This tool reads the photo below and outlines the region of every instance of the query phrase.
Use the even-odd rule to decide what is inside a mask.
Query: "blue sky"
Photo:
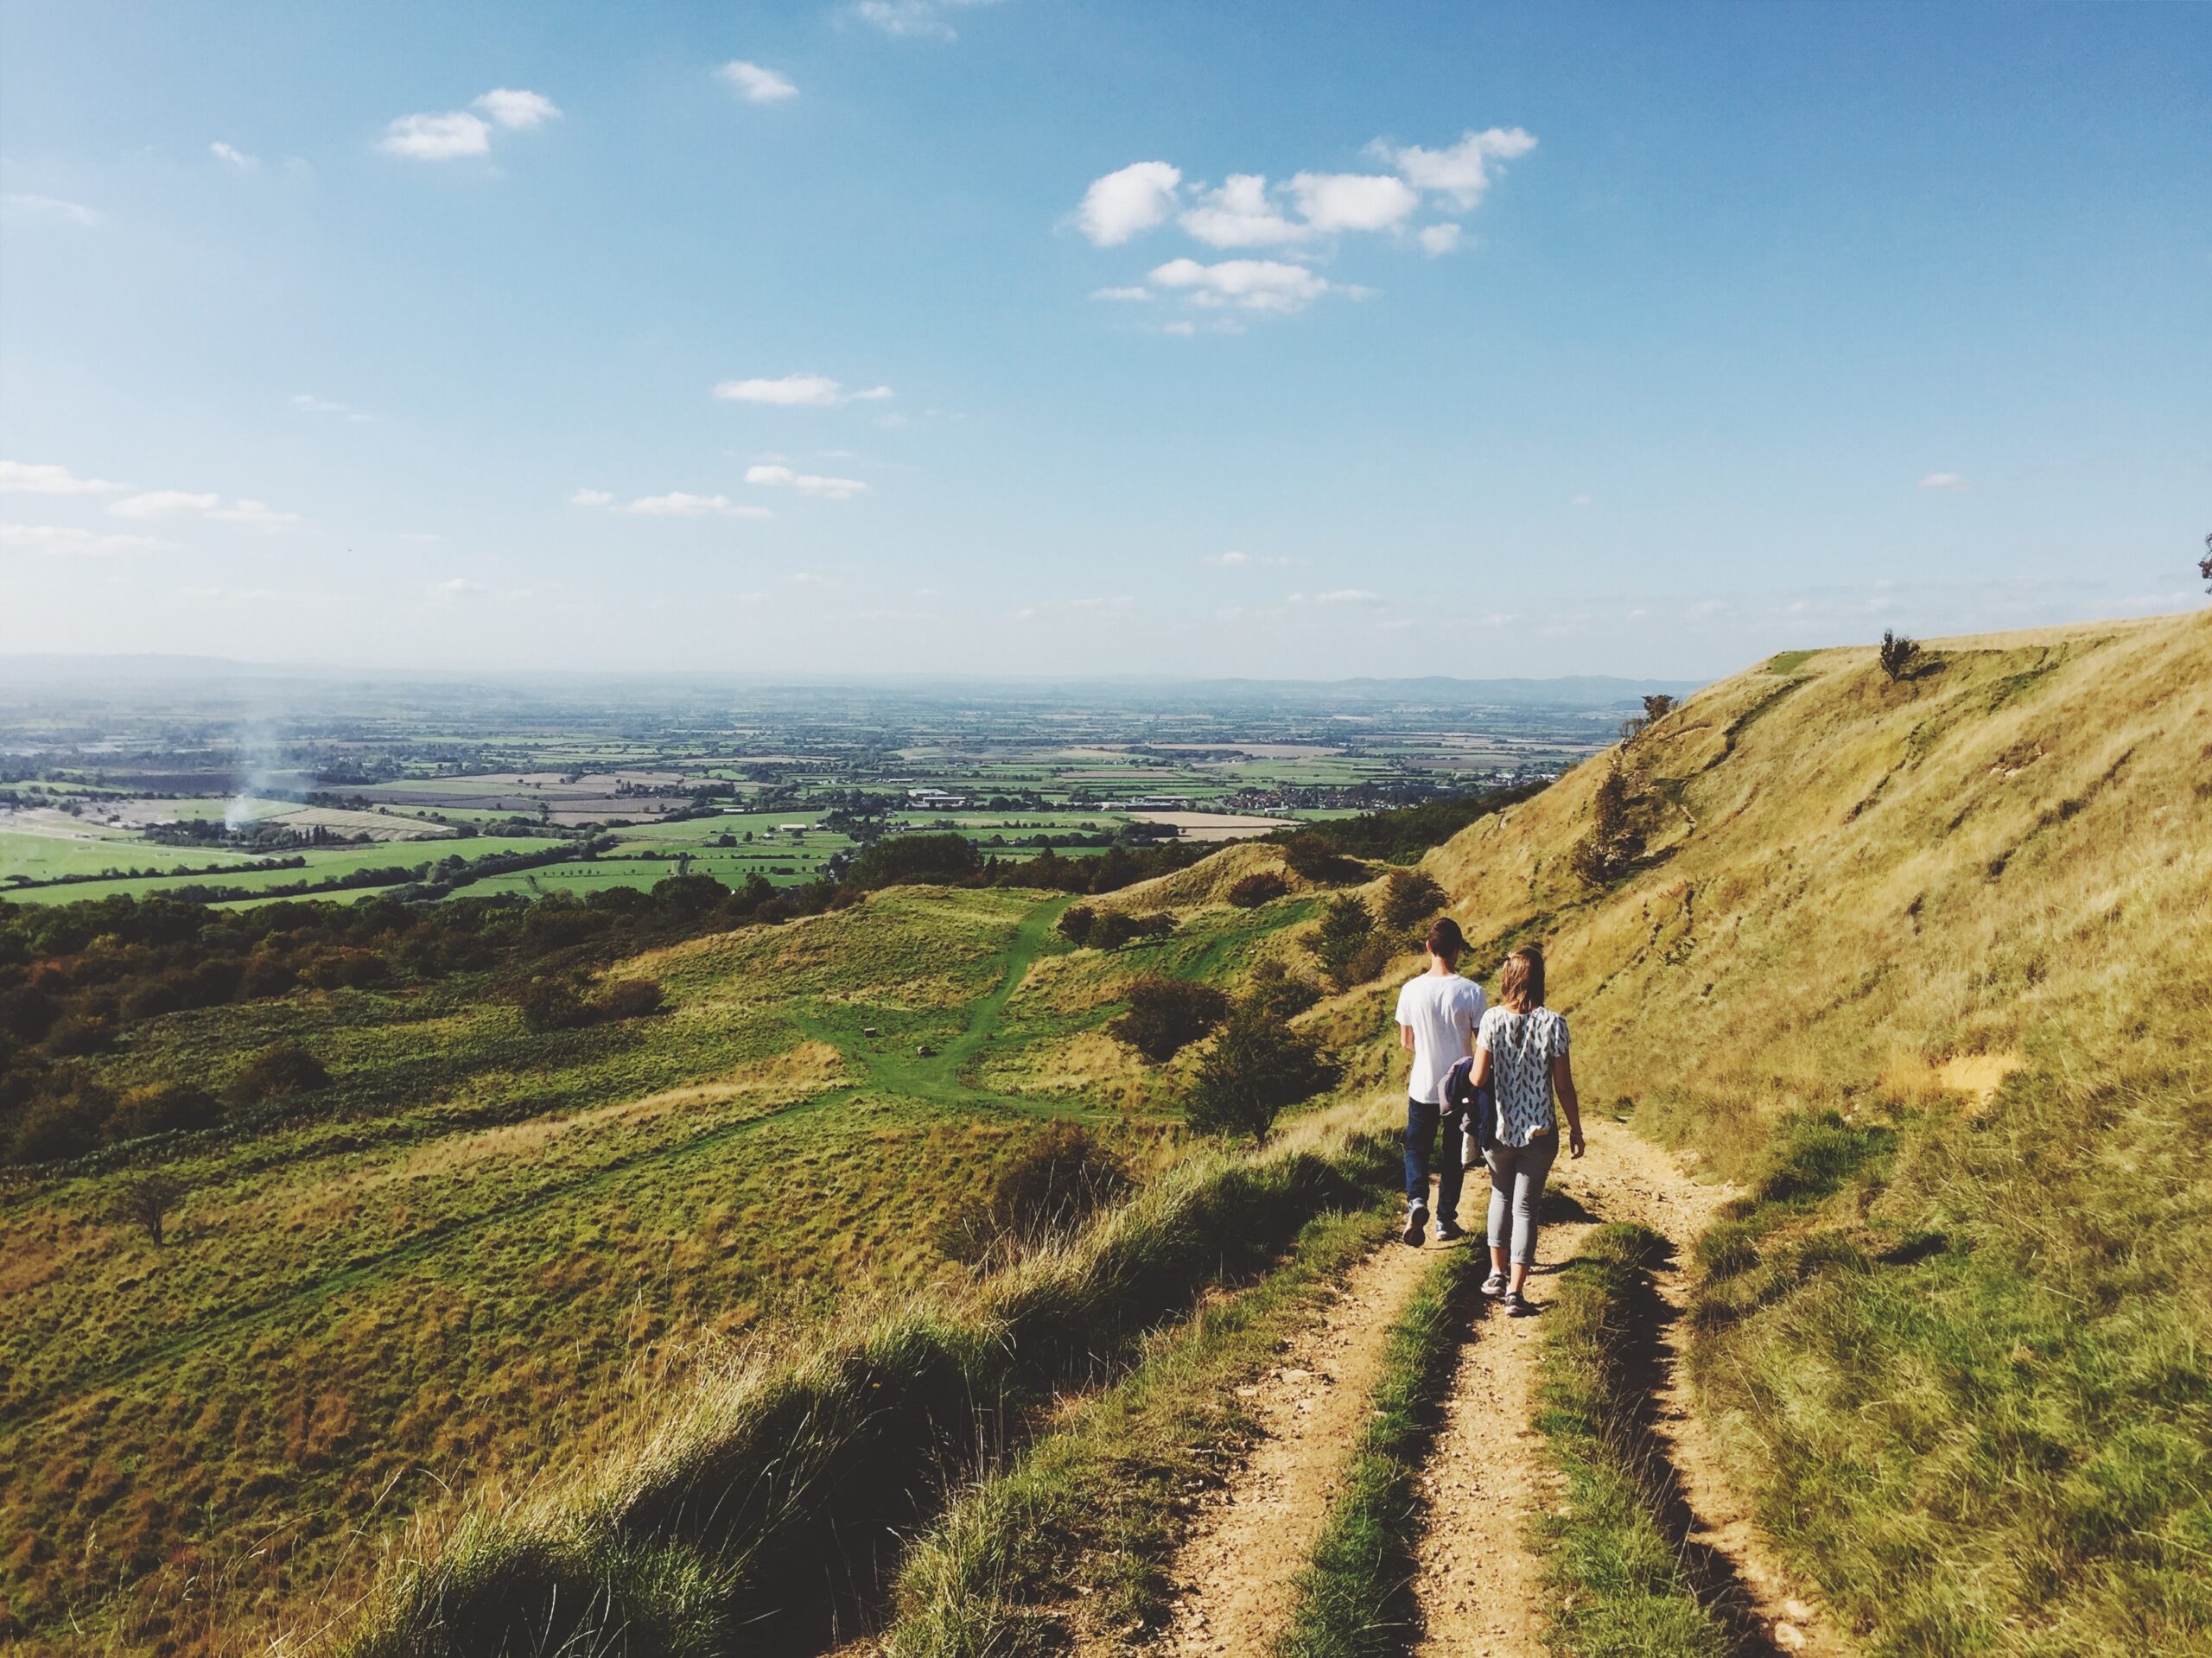
[[[1119,5],[1064,0],[886,0],[796,5],[4,4],[0,40],[0,651],[159,651],[351,665],[1224,674],[1719,674],[1783,647],[2179,609],[2202,602],[2193,566],[2212,506],[2212,6]]]

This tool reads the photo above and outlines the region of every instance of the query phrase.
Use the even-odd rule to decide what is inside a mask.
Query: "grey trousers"
[[[1492,1183],[1488,1210],[1488,1242],[1493,1248],[1507,1246],[1510,1214],[1510,1261],[1534,1266],[1536,1255],[1539,1201],[1559,1147],[1557,1129],[1522,1147],[1496,1146],[1484,1154]]]

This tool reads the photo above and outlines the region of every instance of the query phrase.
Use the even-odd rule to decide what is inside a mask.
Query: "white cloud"
[[[219,493],[171,491],[144,492],[112,503],[107,510],[115,516],[140,520],[200,518],[265,529],[284,527],[300,522],[300,514],[276,511],[258,499],[238,499],[226,506]]]
[[[1523,130],[1491,128],[1481,131],[1465,130],[1457,143],[1440,150],[1414,146],[1395,148],[1378,139],[1370,145],[1370,152],[1392,162],[1407,181],[1420,190],[1446,195],[1462,211],[1474,207],[1491,181],[1488,163],[1515,159],[1535,149],[1537,141]]]
[[[533,91],[498,88],[473,99],[473,105],[501,127],[519,130],[533,130],[563,113],[550,99]]]
[[[1416,233],[1417,239],[1423,251],[1433,257],[1449,253],[1459,246],[1462,235],[1462,226],[1457,223],[1435,223],[1421,227]]]
[[[1569,505],[1577,507],[1586,507],[1593,505],[1593,498],[1587,493],[1579,493],[1571,498]]]
[[[1153,296],[1148,289],[1140,285],[1101,288],[1093,291],[1090,296],[1095,300],[1115,302],[1148,302]]]
[[[1381,595],[1370,590],[1353,588],[1345,588],[1311,594],[1292,593],[1286,602],[1294,605],[1309,603],[1332,606],[1378,604],[1382,602]]]
[[[1292,178],[1288,186],[1307,224],[1320,232],[1375,232],[1392,228],[1410,216],[1418,206],[1419,194],[1402,179],[1386,175],[1341,175],[1300,173]]]
[[[1192,238],[1215,247],[1241,247],[1282,244],[1303,239],[1312,234],[1312,227],[1287,219],[1268,199],[1267,180],[1262,174],[1233,174],[1218,188],[1200,190],[1197,205],[1180,214],[1179,223]]]
[[[431,584],[431,592],[450,597],[479,596],[489,596],[494,590],[488,585],[466,578],[456,577]]]
[[[371,418],[365,414],[343,403],[302,392],[293,396],[289,400],[292,407],[300,413],[344,417],[351,422],[364,422]]]
[[[1962,491],[1970,487],[1968,480],[1963,474],[1953,472],[1938,472],[1928,474],[1920,480],[1918,487],[1924,489]]]
[[[849,401],[881,401],[895,396],[890,386],[879,385],[848,393],[837,380],[816,373],[793,373],[773,378],[760,378],[720,382],[712,390],[715,398],[782,406],[827,407]]]
[[[745,477],[747,483],[774,487],[789,487],[802,494],[830,500],[845,500],[869,492],[869,486],[863,481],[798,473],[785,465],[755,465],[748,468]]]
[[[236,168],[247,171],[259,166],[258,158],[243,152],[226,142],[216,141],[210,144],[210,153],[216,158]]]
[[[1203,562],[1219,567],[1230,569],[1254,569],[1281,566],[1290,562],[1282,556],[1254,554],[1242,550],[1231,549],[1218,554],[1205,556]]]
[[[1188,258],[1179,258],[1158,266],[1150,274],[1152,282],[1162,287],[1189,290],[1197,302],[1261,311],[1288,312],[1297,310],[1330,289],[1331,283],[1305,266],[1262,260],[1230,260],[1207,264]]]
[[[1078,225],[1089,239],[1099,246],[1116,245],[1165,221],[1173,207],[1182,176],[1179,169],[1165,162],[1141,162],[1102,176],[1090,185],[1077,214]]]
[[[995,3],[995,0],[859,0],[852,8],[853,16],[888,35],[899,37],[931,39],[948,41],[957,38],[957,31],[947,17],[947,12]]]
[[[140,519],[163,518],[207,514],[220,507],[222,497],[214,493],[195,493],[175,491],[152,491],[132,495],[111,505],[108,511],[115,516]]]
[[[12,194],[0,198],[0,205],[15,215],[57,219],[84,226],[92,226],[101,222],[101,215],[95,210],[81,204],[36,194]]]
[[[480,118],[463,111],[440,114],[413,114],[398,118],[391,122],[378,146],[385,153],[419,160],[444,160],[488,154],[491,125]]]
[[[1014,619],[1023,622],[1084,616],[1115,618],[1133,609],[1135,601],[1130,595],[1119,595],[1112,597],[1090,597],[1042,601],[1019,608],[1014,613]]]
[[[585,488],[577,490],[569,499],[571,505],[582,507],[604,507],[612,505],[616,499],[610,492]]]
[[[741,92],[749,102],[772,103],[798,97],[798,88],[788,79],[775,72],[746,60],[733,60],[720,67],[715,73]]]
[[[0,492],[55,494],[111,493],[125,486],[102,480],[78,477],[67,467],[57,464],[0,461]]]
[[[637,499],[617,510],[633,515],[653,517],[695,517],[721,516],[764,519],[773,515],[766,508],[735,503],[721,494],[708,496],[678,491]]]
[[[176,543],[146,536],[98,532],[73,527],[0,523],[0,549],[37,555],[83,556],[136,553],[180,551]]]
[[[1193,336],[1197,331],[1196,324],[1187,320],[1180,320],[1165,324],[1160,332],[1172,336]]]

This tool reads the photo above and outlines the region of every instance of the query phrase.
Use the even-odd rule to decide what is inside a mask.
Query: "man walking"
[[[1405,1173],[1408,1213],[1403,1236],[1406,1244],[1419,1247],[1425,1242],[1431,1168],[1440,1123],[1446,1128],[1442,1167],[1438,1170],[1437,1235],[1440,1242],[1465,1236],[1455,1217],[1464,1176],[1457,1134],[1459,1113],[1445,1113],[1444,1083],[1455,1062],[1471,1055],[1474,1035],[1484,1013],[1485,999],[1479,985],[1458,975],[1455,965],[1466,947],[1461,929],[1450,917],[1440,917],[1427,935],[1427,970],[1402,987],[1395,1009],[1402,1047],[1412,1054],[1405,1145]]]

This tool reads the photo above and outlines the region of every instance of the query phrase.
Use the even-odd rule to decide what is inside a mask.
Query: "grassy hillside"
[[[1756,1196],[1707,1248],[1698,1354],[1706,1406],[1723,1421],[1766,1523],[1880,1653],[2120,1653],[2202,1651],[2212,1624],[2212,1386],[2202,1358],[2212,1336],[2212,617],[2202,615],[1936,643],[1916,673],[1892,683],[1865,648],[1790,652],[1702,692],[1631,743],[1429,854],[1486,975],[1514,943],[1545,943],[1554,1004],[1570,1014],[1584,1097],[1753,1183]],[[1642,851],[1592,881],[1572,866],[1614,766]]]

